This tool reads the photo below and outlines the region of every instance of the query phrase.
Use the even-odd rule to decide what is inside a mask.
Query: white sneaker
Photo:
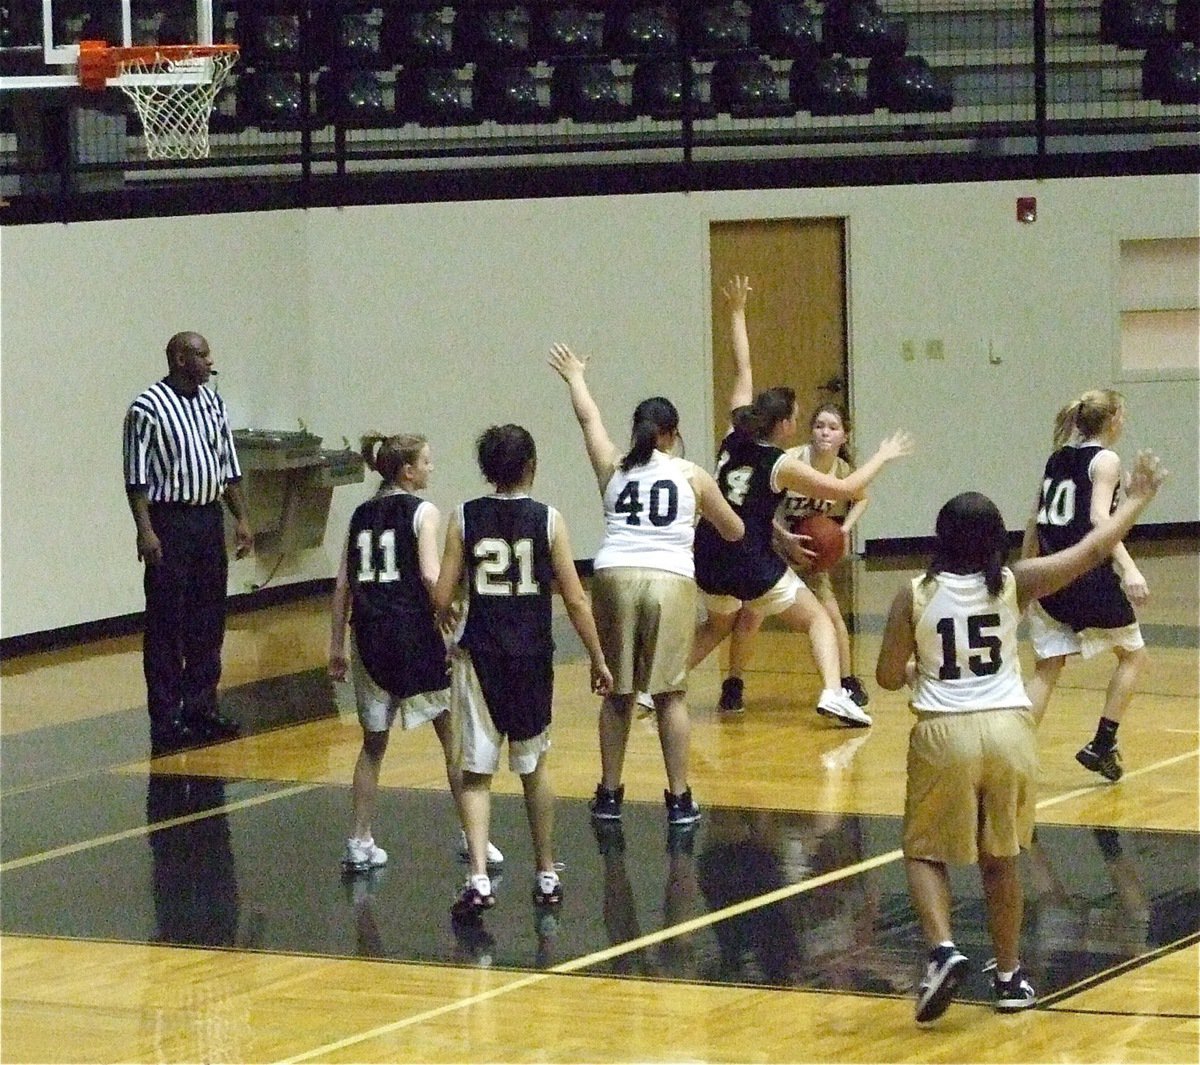
[[[491,865],[499,865],[505,861],[502,852],[489,840],[486,851],[486,864]],[[457,851],[459,859],[463,861],[469,860],[469,849],[464,829],[460,834]]]
[[[872,718],[858,706],[844,689],[824,689],[818,699],[817,712],[824,716],[832,718],[849,727],[869,727],[872,723]]]
[[[389,859],[386,851],[376,845],[373,839],[362,840],[352,837],[347,840],[345,853],[342,862],[342,866],[349,871],[362,872],[385,865]]]
[[[635,701],[641,712],[650,713],[654,712],[656,708],[653,697],[649,693],[643,692],[637,692]]]

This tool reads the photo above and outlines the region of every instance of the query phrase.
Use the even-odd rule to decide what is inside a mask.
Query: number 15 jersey
[[[1019,620],[1015,577],[1007,567],[1002,570],[1002,586],[998,596],[989,595],[983,574],[955,574],[945,572],[914,578],[912,584],[916,671],[911,705],[915,710],[952,713],[1009,708],[1028,708],[1031,704],[1023,684],[1018,656],[1017,628]]]

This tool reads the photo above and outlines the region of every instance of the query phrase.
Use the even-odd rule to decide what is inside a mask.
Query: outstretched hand
[[[911,434],[904,430],[898,430],[891,437],[887,438],[879,445],[878,452],[887,461],[911,455],[915,450],[915,442]]]
[[[735,275],[721,290],[732,312],[740,312],[745,310],[748,294],[752,291],[748,277]]]
[[[583,377],[586,367],[586,360],[578,357],[565,344],[557,343],[552,346],[547,362],[566,382]]]
[[[1160,457],[1148,448],[1138,451],[1133,467],[1127,476],[1125,490],[1128,497],[1134,499],[1153,499],[1159,488],[1168,476],[1168,472],[1163,468]]]

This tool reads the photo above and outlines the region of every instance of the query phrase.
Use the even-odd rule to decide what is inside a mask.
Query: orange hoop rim
[[[85,89],[96,90],[104,89],[108,80],[117,76],[123,63],[141,61],[149,63],[159,59],[175,62],[181,60],[212,57],[220,55],[232,55],[235,59],[240,50],[240,45],[220,42],[208,44],[200,43],[163,45],[110,46],[103,40],[85,40],[79,42],[78,69],[80,83]]]

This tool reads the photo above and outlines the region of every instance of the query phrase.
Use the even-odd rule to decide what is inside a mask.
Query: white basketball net
[[[209,123],[215,97],[222,87],[237,56],[236,50],[171,59],[157,52],[152,58],[122,60],[120,89],[134,102],[144,129],[147,155],[150,159],[185,159],[206,158],[209,154]]]

